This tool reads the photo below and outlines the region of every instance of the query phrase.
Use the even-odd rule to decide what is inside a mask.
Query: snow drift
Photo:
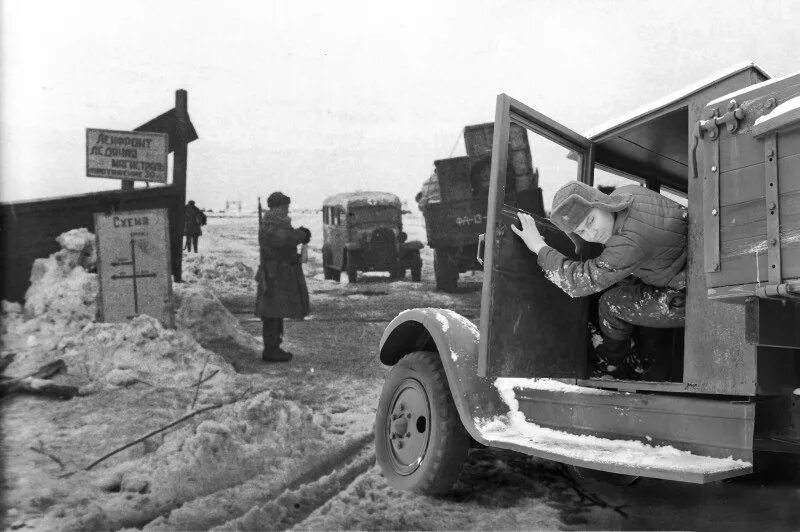
[[[176,330],[165,329],[154,317],[142,315],[123,323],[100,323],[96,322],[98,283],[94,234],[82,228],[69,231],[56,238],[62,249],[48,257],[37,259],[32,268],[31,285],[26,293],[24,306],[4,301],[2,308],[2,342],[5,353],[14,353],[15,359],[6,369],[6,375],[16,377],[29,374],[45,363],[61,357],[67,364],[67,379],[78,385],[92,384],[96,388],[123,386],[138,382],[168,386],[183,386],[196,381],[201,371],[206,375],[217,373],[214,379],[222,379],[234,371],[231,365],[219,356],[205,349],[201,345],[216,341],[232,342],[255,353],[261,347],[258,340],[243,330],[236,319],[206,287],[175,284],[174,291]]]

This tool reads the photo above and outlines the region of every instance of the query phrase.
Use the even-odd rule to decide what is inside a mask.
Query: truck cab
[[[390,323],[381,339],[380,359],[392,368],[379,404],[375,428],[378,460],[390,484],[431,494],[447,490],[458,475],[460,464],[473,442],[609,472],[701,483],[752,473],[755,450],[800,454],[800,274],[800,74],[774,79],[752,62],[711,77],[583,136],[506,94],[497,96],[490,185],[488,198],[481,310],[477,326],[448,309],[410,309]],[[593,379],[587,362],[592,340],[590,328],[600,294],[571,298],[546,277],[531,252],[510,229],[520,209],[505,199],[509,131],[513,125],[525,127],[536,164],[546,213],[556,189],[574,179],[597,187],[636,184],[663,194],[688,207],[688,254],[685,328],[659,331],[658,346],[669,365],[659,380]],[[541,213],[532,213],[546,243],[576,261],[599,255],[598,246],[577,247]],[[640,327],[638,339],[656,333]],[[442,446],[447,459],[436,458]]]

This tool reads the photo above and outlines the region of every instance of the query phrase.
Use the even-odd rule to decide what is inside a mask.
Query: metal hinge
[[[744,119],[746,112],[737,103],[733,98],[728,104],[726,113],[720,117],[717,109],[713,109],[711,118],[699,121],[700,135],[702,137],[702,133],[707,132],[711,140],[715,140],[719,134],[719,127],[725,125],[729,133],[734,133],[738,130],[740,121]]]

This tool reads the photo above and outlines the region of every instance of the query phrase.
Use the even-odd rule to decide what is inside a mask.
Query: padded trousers
[[[599,307],[600,327],[611,358],[618,358],[613,355],[624,356],[629,350],[634,326],[640,326],[658,328],[679,328],[685,326],[685,291],[666,287],[658,287],[640,283],[613,287],[600,296]]]

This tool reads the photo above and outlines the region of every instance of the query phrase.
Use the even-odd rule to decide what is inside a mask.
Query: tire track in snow
[[[306,485],[313,485],[320,479],[329,479],[334,482],[343,477],[337,470],[349,471],[371,457],[370,465],[374,464],[373,433],[369,432],[341,444],[325,455],[315,458],[311,458],[299,465],[289,477],[277,482],[275,472],[261,474],[239,485],[194,499],[147,523],[142,523],[138,526],[146,530],[206,530],[220,526],[224,529],[237,528],[226,526],[227,522],[235,522],[241,517],[260,507],[265,506],[263,501],[282,497],[287,493],[294,492]],[[271,523],[266,523],[257,529],[269,528]],[[366,453],[367,458],[361,458]]]
[[[287,530],[298,524],[327,502],[345,490],[348,486],[370,470],[375,464],[374,446],[370,440],[370,444],[363,448],[345,464],[340,464],[332,471],[327,474],[287,489],[273,500],[261,506],[255,506],[245,514],[216,528],[215,530]]]

